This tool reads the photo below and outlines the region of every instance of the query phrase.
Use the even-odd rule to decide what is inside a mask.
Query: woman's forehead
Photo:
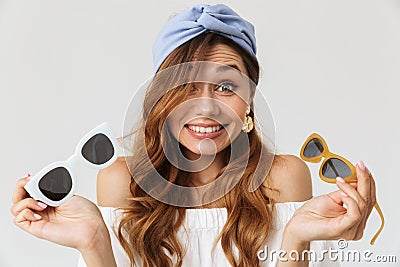
[[[220,64],[232,67],[232,68],[236,69],[246,75],[248,75],[247,71],[242,58],[239,53],[235,52],[237,51],[225,44],[217,44],[210,47],[206,48],[200,61],[205,61],[217,63],[215,67]],[[194,57],[194,60],[197,60],[197,51]]]

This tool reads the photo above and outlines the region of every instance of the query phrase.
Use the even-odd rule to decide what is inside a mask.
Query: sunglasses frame
[[[57,161],[50,164],[43,168],[32,177],[24,187],[31,197],[37,200],[45,203],[50,206],[56,207],[61,205],[71,198],[74,194],[76,190],[76,176],[74,168],[79,161],[88,167],[96,169],[102,169],[111,165],[118,157],[117,148],[117,143],[112,131],[108,123],[104,122],[90,131],[81,138],[76,147],[74,154],[64,161]],[[72,186],[70,192],[62,199],[57,201],[51,200],[42,193],[39,187],[39,183],[43,176],[52,170],[53,170],[59,167],[63,167],[68,171],[71,177]],[[88,140],[98,134],[103,134],[110,140],[114,150],[114,155],[106,162],[100,165],[92,163],[85,159],[81,151]]]
[[[324,139],[320,135],[316,133],[312,133],[307,139],[304,143],[300,151],[300,157],[305,161],[313,163],[319,163],[323,157],[324,159],[321,165],[319,171],[319,175],[322,180],[329,183],[336,183],[336,178],[329,178],[324,176],[322,172],[324,164],[327,164],[327,161],[334,158],[338,159],[344,162],[349,168],[351,172],[350,176],[342,177],[346,182],[357,182],[356,171],[355,166],[351,162],[344,158],[340,156],[329,151],[328,145]],[[317,139],[323,144],[324,148],[320,155],[310,158],[306,157],[304,154],[305,149],[309,143],[312,139]]]
[[[336,178],[329,178],[325,177],[322,173],[322,168],[328,159],[335,158],[342,160],[349,167],[351,171],[351,175],[347,177],[341,177],[347,182],[357,182],[356,171],[354,165],[346,159],[340,156],[329,151],[326,141],[317,133],[312,133],[307,139],[304,143],[301,149],[300,153],[300,157],[305,161],[313,163],[319,163],[324,156],[324,160],[320,166],[319,175],[322,180],[329,183],[336,183]],[[304,151],[308,143],[313,139],[317,139],[323,143],[324,149],[321,154],[315,157],[309,158],[304,156]],[[377,202],[374,207],[378,213],[381,220],[381,226],[372,238],[370,242],[373,246],[377,238],[383,229],[385,224],[385,220],[381,208]]]

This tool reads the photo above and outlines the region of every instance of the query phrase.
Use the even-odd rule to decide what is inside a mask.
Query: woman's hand
[[[324,195],[312,198],[296,211],[287,225],[285,230],[286,234],[299,241],[304,243],[316,240],[330,240],[334,239],[359,240],[363,235],[367,220],[376,202],[376,193],[374,180],[368,169],[367,169],[362,162],[356,165],[358,183],[347,184],[343,179],[338,178],[336,183],[340,190]]]
[[[108,231],[100,212],[96,205],[90,201],[80,196],[74,196],[64,204],[58,207],[50,207],[29,197],[23,186],[28,182],[29,176],[19,180],[16,185],[13,196],[13,205],[10,212],[15,216],[14,223],[19,227],[29,233],[39,238],[48,240],[61,245],[75,248],[82,252],[91,251],[96,243],[101,242],[100,244],[108,244],[110,239]]]

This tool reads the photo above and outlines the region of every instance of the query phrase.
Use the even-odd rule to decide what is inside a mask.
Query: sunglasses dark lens
[[[66,168],[62,167],[57,167],[46,174],[40,179],[39,184],[39,188],[42,193],[48,198],[53,201],[58,201],[63,199],[71,191],[72,185],[72,180],[71,176],[69,172]]]
[[[324,148],[323,144],[319,139],[315,138],[308,142],[304,150],[304,156],[307,158],[312,158],[318,156],[323,152]]]
[[[351,171],[349,167],[346,163],[339,159],[335,158],[330,158],[332,159],[327,160],[323,166],[322,167],[322,174],[327,178],[337,179],[335,178],[339,176],[343,178],[347,177],[351,175]]]
[[[84,158],[93,164],[100,165],[105,163],[111,159],[114,155],[115,151],[111,141],[106,135],[102,134],[96,134],[87,141],[83,147],[81,152]]]

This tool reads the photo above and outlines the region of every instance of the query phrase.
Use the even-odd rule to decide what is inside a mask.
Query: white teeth
[[[219,131],[221,128],[220,124],[219,126],[206,127],[194,126],[189,125],[191,126],[188,126],[189,129],[196,132],[201,133],[210,133]]]

